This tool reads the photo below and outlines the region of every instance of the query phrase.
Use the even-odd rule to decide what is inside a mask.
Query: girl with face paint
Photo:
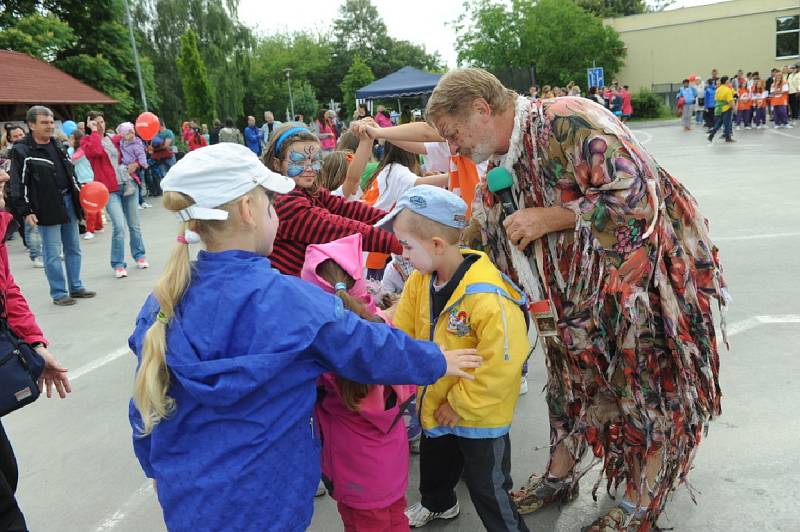
[[[274,204],[280,223],[271,258],[273,265],[284,274],[299,276],[303,263],[307,246],[311,244],[322,244],[358,233],[362,234],[364,251],[376,251],[384,253],[402,253],[402,248],[395,235],[372,226],[386,214],[383,210],[373,208],[363,203],[355,201],[350,202],[341,197],[333,196],[330,191],[318,185],[318,175],[322,166],[322,156],[319,139],[303,124],[289,123],[283,125],[274,132],[271,141],[262,157],[263,163],[270,169],[293,179],[297,187],[287,194],[277,196]]]

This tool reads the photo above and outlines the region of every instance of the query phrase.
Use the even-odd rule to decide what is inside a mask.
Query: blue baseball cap
[[[376,226],[389,232],[393,232],[393,219],[404,209],[408,209],[413,212],[443,225],[459,229],[466,227],[466,215],[467,207],[465,202],[457,195],[442,188],[427,184],[415,186],[407,190],[397,202],[391,212],[378,222]]]

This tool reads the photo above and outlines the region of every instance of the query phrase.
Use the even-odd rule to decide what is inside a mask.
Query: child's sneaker
[[[94,238],[94,234],[91,232],[86,232],[83,237],[85,240],[89,240]]]
[[[414,528],[421,527],[437,519],[452,519],[458,516],[460,512],[460,508],[458,502],[451,508],[443,512],[432,512],[423,506],[421,501],[405,509],[405,513],[409,521],[409,527]]]
[[[45,266],[43,259],[43,257],[37,257],[32,260],[34,268],[44,268]]]
[[[124,278],[128,276],[126,269],[122,267],[118,267],[120,268],[115,268],[115,276],[117,279]]]
[[[148,262],[145,258],[141,258],[136,261],[137,268],[141,270],[144,269],[149,268],[149,264]]]

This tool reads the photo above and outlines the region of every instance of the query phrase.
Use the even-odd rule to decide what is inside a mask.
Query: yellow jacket
[[[505,435],[510,429],[521,380],[521,370],[530,350],[525,317],[520,307],[525,301],[525,296],[512,282],[501,274],[484,253],[472,250],[462,250],[463,255],[479,255],[479,259],[471,265],[455,290],[440,316],[432,317],[430,301],[431,276],[413,272],[406,283],[394,316],[394,325],[415,338],[435,341],[442,349],[476,348],[484,360],[480,368],[468,371],[475,375],[474,381],[444,376],[432,385],[418,388],[417,403],[421,424],[426,434],[431,437],[452,434],[469,438],[493,438]],[[439,426],[433,414],[446,399],[462,419],[455,427]]]

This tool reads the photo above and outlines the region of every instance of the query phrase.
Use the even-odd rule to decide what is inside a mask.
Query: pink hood
[[[355,285],[347,292],[352,296],[357,298],[365,304],[370,312],[378,314],[378,310],[362,275],[363,268],[362,237],[361,233],[357,233],[325,244],[312,244],[307,247],[305,261],[301,273],[301,278],[310,282],[330,293],[334,293],[334,287],[316,273],[317,266],[326,260],[331,259],[336,263],[355,280]]]

